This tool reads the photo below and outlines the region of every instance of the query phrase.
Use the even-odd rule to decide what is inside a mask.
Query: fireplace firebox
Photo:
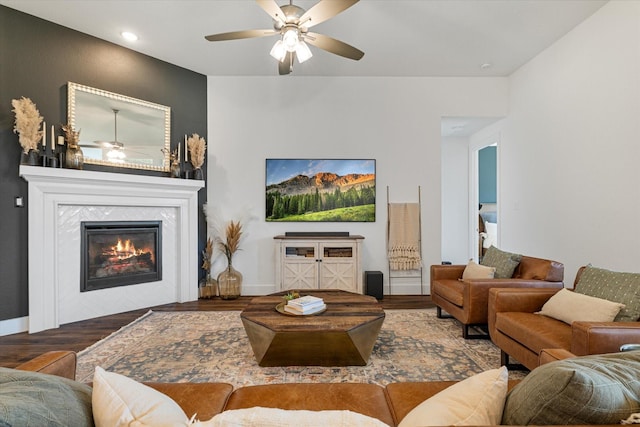
[[[81,292],[158,281],[162,280],[162,221],[108,221],[104,222],[82,221],[81,226]]]

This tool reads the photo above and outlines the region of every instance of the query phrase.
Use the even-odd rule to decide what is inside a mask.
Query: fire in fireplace
[[[161,241],[162,221],[118,221],[96,222],[82,221],[81,226],[81,292],[149,282],[162,280]]]

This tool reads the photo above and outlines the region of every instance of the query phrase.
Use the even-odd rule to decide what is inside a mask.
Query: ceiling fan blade
[[[306,42],[314,46],[329,52],[349,59],[358,60],[364,56],[364,52],[348,44],[328,36],[316,33],[308,32],[304,38]]]
[[[283,61],[278,62],[278,67],[279,75],[285,75],[290,74],[292,68],[292,64],[293,56],[292,52],[287,52],[285,57]]]
[[[236,31],[205,36],[205,39],[209,41],[221,41],[251,38],[263,37],[268,36],[279,33],[278,31],[271,29],[265,29],[263,30],[250,30]]]
[[[304,27],[309,28],[333,17],[357,3],[360,0],[321,0],[307,11],[300,17],[300,25]]]
[[[256,0],[259,6],[272,17],[275,21],[279,21],[284,24],[286,20],[286,16],[282,10],[278,5],[275,0]]]

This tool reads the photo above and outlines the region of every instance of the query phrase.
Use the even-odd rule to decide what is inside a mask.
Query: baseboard
[[[384,284],[384,295],[430,295],[429,284],[422,284],[422,291],[419,283],[398,283],[394,282],[390,289],[388,284]],[[276,286],[273,284],[242,284],[242,296],[255,296],[266,295],[277,292]]]
[[[4,320],[0,321],[0,336],[4,336],[28,331],[29,324],[28,315],[24,317]]]
[[[387,283],[384,287],[384,295],[430,295],[430,286],[427,284],[422,284],[422,286],[418,283],[399,283],[395,280],[391,285]]]
[[[275,284],[242,284],[242,295],[247,296],[255,296],[266,295],[277,292]]]

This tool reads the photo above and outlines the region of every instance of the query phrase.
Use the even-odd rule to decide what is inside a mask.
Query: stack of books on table
[[[326,307],[322,298],[316,297],[309,295],[294,299],[288,301],[284,308],[284,310],[290,313],[300,315],[307,315],[316,313],[324,310]]]

